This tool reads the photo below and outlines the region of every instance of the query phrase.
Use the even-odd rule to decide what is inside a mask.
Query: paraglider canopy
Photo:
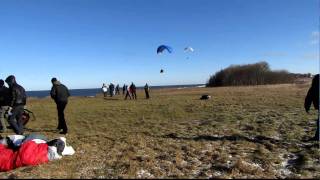
[[[172,53],[172,51],[173,51],[171,47],[164,45],[160,45],[157,49],[157,54],[160,54],[164,52],[164,50],[166,50],[170,53]]]
[[[184,50],[186,52],[193,52],[195,50],[193,48],[189,46],[190,47],[185,47]]]
[[[185,53],[190,53],[194,51],[194,49],[192,47],[188,46],[189,47],[185,47],[184,50]],[[189,57],[185,58],[188,59],[189,59]]]

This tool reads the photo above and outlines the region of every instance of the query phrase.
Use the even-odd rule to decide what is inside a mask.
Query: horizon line
[[[157,87],[168,86],[166,87],[170,86],[168,87],[173,86],[185,86],[200,85],[206,85],[206,83],[198,83],[196,84],[181,84],[165,85],[156,85],[150,86],[149,84],[149,87]],[[68,90],[80,90],[95,89],[101,89],[97,87],[93,88],[71,88]],[[26,92],[41,91],[50,91],[50,89],[45,89],[47,90],[27,90]],[[139,87],[144,87],[144,85],[140,86],[136,86]],[[121,86],[120,86],[121,88],[123,87]]]

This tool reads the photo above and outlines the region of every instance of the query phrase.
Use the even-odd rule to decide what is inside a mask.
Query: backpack
[[[207,100],[211,98],[211,96],[206,94],[207,95],[202,95],[200,99],[201,100]]]
[[[30,118],[30,114],[32,114],[34,120],[36,119],[35,116],[32,111],[28,110],[29,109],[24,109],[24,111],[22,115],[22,122],[24,126],[29,122]],[[5,115],[5,118],[9,120],[9,119],[11,115],[11,114],[8,113],[8,111],[6,111],[4,117]]]

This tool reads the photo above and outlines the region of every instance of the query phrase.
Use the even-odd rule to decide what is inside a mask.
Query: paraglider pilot
[[[50,94],[52,99],[54,99],[55,102],[57,106],[58,114],[58,125],[57,129],[60,131],[61,130],[63,131],[59,133],[61,134],[67,134],[68,130],[65,119],[64,115],[64,111],[66,106],[68,102],[68,98],[70,95],[68,88],[64,85],[59,82],[56,78],[52,78],[51,81],[53,86],[52,86]]]
[[[22,116],[24,111],[24,107],[26,104],[27,96],[24,88],[18,84],[17,83],[15,78],[12,74],[6,78],[5,82],[9,85],[10,97],[10,102],[8,112],[11,115],[9,119],[9,123],[13,129],[16,134],[21,135],[23,134],[24,126],[23,127]]]

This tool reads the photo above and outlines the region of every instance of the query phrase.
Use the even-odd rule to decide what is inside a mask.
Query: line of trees
[[[264,61],[253,64],[241,65],[232,65],[224,69],[217,72],[210,77],[206,85],[207,87],[228,86],[253,85],[276,84],[289,83],[293,83],[295,80],[297,75],[289,72],[285,70],[272,71],[268,63]]]

